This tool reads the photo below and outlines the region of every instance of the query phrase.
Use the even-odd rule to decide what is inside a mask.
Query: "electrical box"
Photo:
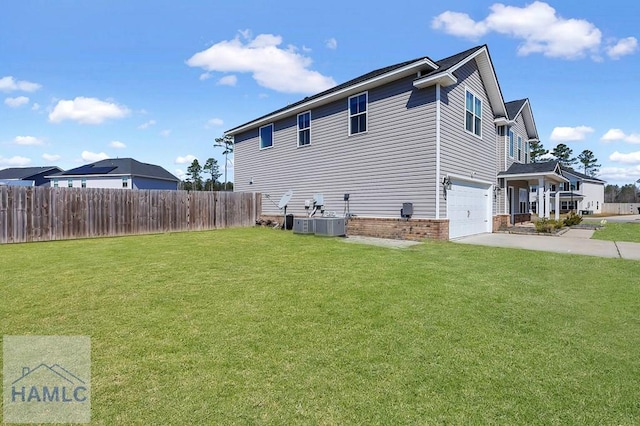
[[[401,213],[401,217],[406,218],[410,218],[413,214],[413,204],[411,203],[403,203],[402,206]]]

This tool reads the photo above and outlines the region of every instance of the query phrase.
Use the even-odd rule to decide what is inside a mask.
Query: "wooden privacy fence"
[[[638,208],[640,208],[640,203],[603,203],[602,208],[602,213],[607,214],[612,214],[616,215],[623,214],[621,215],[628,214],[639,214]]]
[[[24,242],[58,240],[105,236],[128,235],[236,227],[253,226],[261,213],[261,193],[171,191],[167,190],[142,190],[0,186],[0,244]]]

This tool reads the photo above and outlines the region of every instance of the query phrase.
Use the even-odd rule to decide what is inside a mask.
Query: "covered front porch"
[[[552,162],[524,164],[515,163],[507,170],[498,174],[503,194],[502,207],[503,213],[510,215],[512,225],[517,223],[530,221],[532,212],[541,218],[551,218],[552,212],[554,219],[558,220],[561,212],[561,201],[565,200],[562,195],[556,196],[556,188],[568,181],[562,174],[557,162]]]

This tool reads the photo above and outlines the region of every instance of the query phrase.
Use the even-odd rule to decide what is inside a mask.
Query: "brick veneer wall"
[[[510,226],[510,215],[508,214],[502,214],[504,215],[499,215],[493,216],[493,232],[496,232],[500,230],[505,229]]]
[[[362,236],[420,241],[424,239],[444,240],[448,240],[449,232],[449,223],[448,219],[435,220],[436,219],[412,219],[408,220],[388,218],[365,218],[357,217],[349,219],[347,226],[347,235]],[[271,215],[263,215],[259,218],[264,221],[270,220],[274,222],[282,223],[284,217]]]

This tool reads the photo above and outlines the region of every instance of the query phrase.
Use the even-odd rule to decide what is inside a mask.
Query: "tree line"
[[[580,168],[576,171],[581,171],[586,175],[593,177],[597,174],[601,166],[594,154],[591,150],[585,149],[576,157],[573,156],[573,150],[565,144],[558,144],[554,149],[550,151],[544,148],[540,141],[530,142],[530,158],[532,163],[538,163],[552,160],[547,157],[547,154],[550,154],[563,166],[574,169],[574,165],[580,163]]]
[[[207,159],[204,165],[201,165],[198,159],[194,159],[190,165],[188,166],[185,179],[181,183],[181,189],[193,191],[224,191],[233,190],[233,183],[227,181],[228,155],[233,153],[234,147],[233,138],[229,136],[226,136],[215,139],[214,147],[220,147],[224,149],[222,153],[225,157],[225,161],[224,182],[217,181],[222,175],[219,164],[215,158],[211,157]]]

